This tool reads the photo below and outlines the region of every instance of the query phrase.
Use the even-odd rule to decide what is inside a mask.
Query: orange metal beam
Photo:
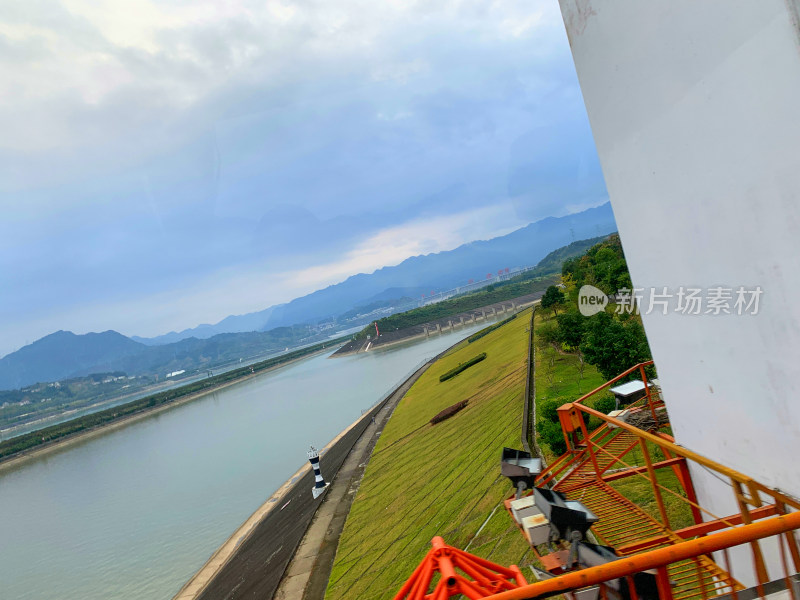
[[[538,487],[546,485],[560,474],[571,466],[575,461],[579,460],[580,455],[577,453],[572,453],[568,451],[560,457],[538,476],[535,482]]]
[[[648,475],[657,505],[660,513],[662,525],[667,528],[670,528],[670,525],[668,516],[658,483],[657,479],[646,441],[641,438],[639,440],[643,455],[647,468]]]
[[[645,387],[645,392],[649,409],[658,429],[659,422],[658,419],[653,402],[650,387],[648,384],[648,380],[645,372],[645,368],[643,364],[639,364],[639,368],[642,381]]]
[[[588,398],[606,388],[609,387],[621,379],[642,367],[653,365],[655,361],[648,361],[635,365],[619,375],[584,395],[574,402],[581,404]]]
[[[683,542],[637,555],[623,558],[603,565],[565,574],[557,577],[490,596],[491,600],[526,600],[542,596],[556,594],[598,584],[651,569],[655,569],[673,563],[780,534],[800,528],[800,511],[785,515],[781,515],[693,540]]]
[[[587,446],[587,450],[595,472],[595,477],[599,479],[600,477],[600,469],[597,460],[594,448],[594,443],[590,438],[587,426],[583,417],[579,412],[578,415],[579,427],[583,434]]]
[[[741,514],[737,514],[721,519],[702,523],[691,526],[673,532],[682,538],[687,539],[693,537],[705,535],[723,529],[727,528],[731,525],[737,526],[744,522]],[[750,516],[753,521],[780,514],[779,513],[775,504],[764,506],[750,512]]]
[[[699,500],[696,494],[692,478],[687,464],[685,460],[678,466],[673,469],[687,496],[695,524],[703,523],[703,517],[700,510]],[[665,453],[668,451],[662,449]]]
[[[684,539],[687,539],[708,534],[732,526],[737,526],[743,524],[743,519],[741,514],[736,514],[725,518],[706,522],[687,527],[673,532],[676,535]],[[669,537],[665,535],[647,539],[636,543],[618,547],[617,550],[620,554],[629,554],[654,545],[660,543],[665,543],[669,541]],[[777,507],[773,504],[764,506],[751,512],[750,516],[752,520],[757,520],[772,516],[779,514]]]
[[[625,456],[635,448],[637,444],[637,440],[635,440],[620,451],[614,456],[615,460],[609,463],[606,467],[601,470],[600,474],[602,480],[602,475],[615,464],[620,461]]]
[[[662,437],[642,430],[636,427],[578,403],[576,402],[565,405],[559,408],[572,406],[578,411],[595,416],[600,419],[632,433],[638,437],[652,442],[658,446],[667,450],[674,454],[696,462],[748,487],[749,489],[761,491],[795,508],[800,510],[800,503],[777,491],[767,488],[749,477],[733,469],[727,467],[683,447],[667,441]],[[752,497],[745,500],[754,500]]]
[[[602,477],[603,481],[608,482],[620,479],[633,475],[647,472],[648,468],[645,466],[629,469],[608,475]],[[654,463],[652,465],[654,469],[658,469],[668,467],[682,463],[686,460],[682,457],[677,457]]]
[[[752,551],[755,570],[759,581],[758,586],[759,595],[763,598],[764,594],[762,588],[762,584],[768,581],[768,574],[766,564],[759,544],[757,540],[750,541]],[[747,499],[744,495],[742,487],[740,482],[732,480],[732,487],[742,515],[743,522],[749,525],[752,521],[749,509],[747,505]]]
[[[793,533],[789,532],[784,534],[786,543],[789,548],[790,553],[792,557],[795,570],[795,572],[800,572],[800,550],[798,549],[797,542]],[[778,512],[782,515],[787,513],[785,505],[780,501],[776,503]]]
[[[745,475],[679,446],[668,440],[669,436],[662,434],[645,432],[637,428],[592,409],[584,405],[585,400],[635,371],[642,371],[644,367],[652,365],[654,361],[647,361],[634,366],[571,403],[559,407],[559,411],[569,411],[571,404],[581,411],[599,418],[646,439],[680,456],[692,460],[712,469],[745,485],[750,489],[752,498],[756,507],[760,506],[757,491],[763,492],[795,508],[800,510],[800,503],[774,490],[769,489]],[[560,414],[562,425],[566,425],[566,415]],[[567,425],[566,430],[574,431],[574,424],[571,428]]]

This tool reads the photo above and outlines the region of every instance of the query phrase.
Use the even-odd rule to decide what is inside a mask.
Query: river
[[[325,354],[305,359],[91,439],[83,440],[0,472],[0,598],[14,599],[149,600],[171,598],[233,531],[304,463],[309,443],[322,447],[421,364],[486,323],[407,345],[334,359]]]

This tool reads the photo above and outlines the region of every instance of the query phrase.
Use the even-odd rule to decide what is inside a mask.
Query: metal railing
[[[591,590],[600,600],[746,600],[785,590],[792,600],[800,600],[800,551],[796,535],[800,525],[800,501],[781,491],[679,445],[664,429],[670,424],[659,391],[648,384],[646,370],[653,362],[638,364],[575,401],[559,406],[558,413],[568,450],[537,477],[537,487],[549,486],[576,499],[600,518],[590,529],[599,541],[614,548],[609,562],[595,566],[567,564],[553,557],[564,553],[563,541],[553,553],[553,542],[548,542],[546,554],[531,546],[544,565],[556,565],[551,578],[532,584],[511,581],[487,580],[493,587],[510,581],[514,588],[493,592],[469,597],[508,600],[532,599]],[[635,372],[644,381],[644,396],[628,406],[634,415],[649,415],[643,428],[589,407],[590,399]],[[739,512],[720,516],[699,501],[688,465],[697,465],[728,485]],[[656,509],[647,510],[621,493],[620,483],[637,479],[646,481]],[[449,598],[452,594],[443,586],[438,586],[435,598]],[[417,587],[420,598],[428,598],[422,586]],[[675,478],[658,477],[669,469]],[[601,424],[590,431],[589,420]],[[642,587],[642,576],[653,585]]]

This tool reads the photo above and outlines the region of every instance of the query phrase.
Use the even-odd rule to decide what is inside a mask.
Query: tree
[[[554,314],[557,314],[557,306],[563,304],[565,300],[563,292],[556,286],[549,286],[542,298],[541,303],[541,307],[545,309],[553,308]]]
[[[580,348],[578,348],[576,353],[578,361],[578,371],[579,375],[578,382],[578,392],[582,394],[582,388],[581,384],[584,377],[585,364],[586,364],[585,358],[583,354],[580,350]]]
[[[585,330],[585,336],[580,348],[588,362],[596,367],[605,378],[610,379],[638,363],[650,360],[651,356],[649,347],[642,327],[636,320],[628,320],[624,324],[606,312],[601,312],[587,319]]]
[[[587,319],[576,310],[570,310],[557,316],[556,319],[558,324],[557,335],[560,342],[573,348],[578,348],[583,340],[584,332],[584,322]]]
[[[612,234],[603,241],[591,247],[584,255],[567,260],[562,265],[562,281],[567,287],[567,294],[570,299],[574,293],[572,286],[579,288],[585,284],[595,285],[607,293],[612,293],[621,288],[632,288],[630,277],[620,239],[618,235]]]
[[[564,274],[562,271],[561,283],[564,289],[565,296],[570,300],[577,300],[577,296],[578,292],[577,288],[577,284],[572,274],[568,272]]]
[[[558,325],[551,321],[546,321],[539,326],[535,331],[535,333],[539,341],[540,347],[544,348],[559,343],[560,339],[560,334]]]

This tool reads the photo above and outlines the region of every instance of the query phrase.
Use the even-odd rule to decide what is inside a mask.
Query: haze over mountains
[[[129,338],[114,331],[78,335],[64,331],[53,333],[0,359],[0,389],[16,389],[38,382],[53,381],[100,372],[122,371],[130,375],[182,369],[198,369],[232,357],[280,349],[320,335],[313,326],[322,321],[377,301],[419,296],[432,290],[441,291],[465,284],[470,279],[478,280],[503,268],[535,265],[550,252],[573,241],[611,233],[616,227],[610,203],[598,207],[563,217],[543,219],[506,235],[489,240],[472,242],[450,251],[412,257],[395,266],[381,268],[371,274],[360,274],[287,303],[244,315],[232,315],[213,325],[203,325],[177,333],[173,332],[154,338]]]
[[[532,223],[509,234],[486,241],[477,241],[462,245],[454,250],[408,258],[399,265],[381,268],[371,274],[359,274],[285,304],[273,306],[261,311],[228,317],[213,325],[205,324],[179,332],[172,332],[152,338],[132,337],[137,341],[147,344],[160,344],[173,342],[190,337],[207,338],[220,333],[259,331],[300,323],[314,323],[375,301],[407,296],[417,298],[433,290],[442,291],[466,284],[471,279],[479,280],[501,268],[522,267],[536,264],[549,252],[573,241],[610,233],[617,230],[610,202],[600,206],[563,217],[551,217]]]

